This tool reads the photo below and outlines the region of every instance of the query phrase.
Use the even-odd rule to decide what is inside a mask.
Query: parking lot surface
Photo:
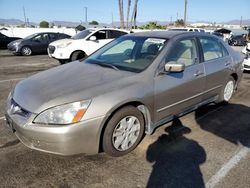
[[[80,155],[68,157],[53,155],[29,149],[19,142],[14,134],[5,127],[4,114],[5,101],[10,91],[18,81],[38,72],[57,66],[62,66],[55,60],[51,59],[46,55],[39,55],[28,57],[14,56],[5,50],[0,50],[0,187],[89,187],[93,188],[98,187],[169,187],[222,187],[233,188],[240,187],[244,188],[249,187],[250,181],[250,73],[244,73],[241,83],[237,92],[229,105],[210,105],[199,109],[171,123],[165,125],[157,129],[153,135],[147,135],[137,148],[132,152],[123,157],[115,158],[108,156],[103,153],[93,156]]]

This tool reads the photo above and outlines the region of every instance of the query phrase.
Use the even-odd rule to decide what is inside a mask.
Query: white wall
[[[7,27],[3,27],[7,29],[8,30],[1,30],[0,32],[10,37],[18,37],[23,38],[32,34],[42,32],[58,32],[67,34],[72,36],[76,34],[76,33],[75,29],[71,28],[19,28]]]

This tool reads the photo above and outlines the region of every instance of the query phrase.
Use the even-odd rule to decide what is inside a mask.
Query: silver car
[[[46,152],[63,155],[71,155],[80,153],[93,154],[103,151],[112,156],[121,156],[133,150],[139,143],[145,134],[152,134],[157,127],[186,114],[205,104],[230,100],[242,76],[242,66],[243,58],[220,39],[215,36],[202,33],[158,31],[156,32],[145,32],[126,35],[113,41],[97,51],[83,61],[78,61],[51,69],[32,76],[18,83],[8,97],[6,117],[8,125],[23,144],[30,148]]]

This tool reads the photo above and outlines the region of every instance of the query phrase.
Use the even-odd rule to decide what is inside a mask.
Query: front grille
[[[53,54],[55,50],[55,46],[49,45],[48,50],[49,48],[49,53],[52,54]]]
[[[10,106],[8,110],[10,115],[12,115],[16,114],[21,116],[27,118],[31,115],[31,113],[23,108],[19,105],[12,99],[11,98],[10,105]]]

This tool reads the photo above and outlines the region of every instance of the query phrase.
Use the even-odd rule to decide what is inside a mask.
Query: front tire
[[[85,58],[86,56],[86,54],[84,52],[80,51],[77,51],[73,52],[73,54],[71,56],[70,60],[73,61],[74,61]]]
[[[23,48],[22,46],[21,53],[23,56],[30,56],[32,53],[32,51],[30,47],[26,46],[24,46]]]
[[[144,128],[145,124],[143,115],[136,107],[132,106],[128,106],[119,110],[112,116],[107,125],[104,131],[103,137],[103,141],[102,143],[104,152],[111,156],[116,157],[118,157],[126,154],[134,150],[141,140],[144,134]]]

